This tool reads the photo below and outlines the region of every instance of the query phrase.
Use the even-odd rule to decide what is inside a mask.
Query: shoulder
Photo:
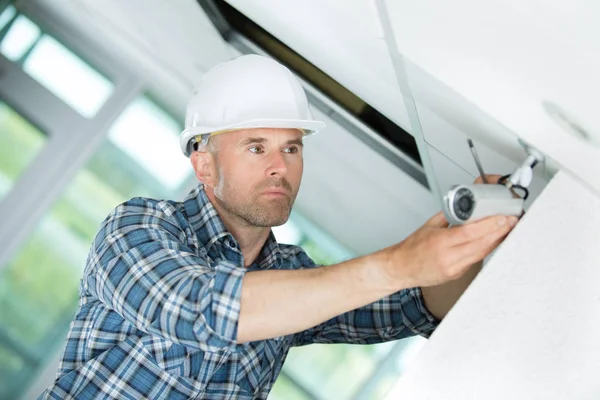
[[[279,248],[284,265],[289,265],[289,267],[294,269],[315,267],[317,266],[315,263],[301,247],[295,245],[283,244],[278,244]]]
[[[182,203],[169,200],[164,200],[142,197],[135,197],[116,206],[108,215],[101,224],[99,229],[98,236],[103,237],[124,234],[131,231],[143,229],[151,229],[163,230],[178,236],[185,231],[189,224],[185,216]]]
[[[114,208],[109,217],[123,215],[129,213],[129,214],[152,215],[169,217],[174,215],[181,210],[181,203],[169,200],[164,200],[142,197],[135,197],[120,204]]]

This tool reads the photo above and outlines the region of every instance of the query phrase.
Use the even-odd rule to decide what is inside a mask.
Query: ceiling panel
[[[471,184],[479,172],[467,141],[468,137],[472,139],[483,169],[486,174],[493,174],[504,175],[512,173],[527,156],[525,149],[516,149],[510,153],[518,156],[517,160],[507,158],[497,149],[488,147],[489,141],[481,141],[477,136],[468,134],[460,128],[462,124],[456,125],[443,118],[438,114],[417,102],[417,108],[421,123],[421,129],[424,137],[427,142],[432,165],[442,196],[446,194],[450,187],[456,184]],[[551,172],[547,164],[542,164],[534,169],[533,179],[528,189],[529,196],[525,203],[526,210],[542,191],[551,176]],[[446,161],[442,163],[438,160],[441,155]],[[468,173],[468,177],[462,176],[463,171]]]
[[[351,4],[342,0],[311,0],[295,1],[257,0],[228,0],[227,2],[316,66],[404,129],[410,131],[408,118],[394,72],[373,1],[369,0],[353,0]]]
[[[549,114],[543,104],[554,103],[563,115],[592,135],[600,136],[600,122],[597,118],[597,94],[600,89],[599,63],[597,45],[588,45],[592,36],[597,38],[600,33],[598,25],[589,17],[578,19],[582,14],[592,13],[599,6],[583,1],[560,5],[565,2],[531,2],[524,6],[521,2],[460,0],[453,2],[443,2],[432,0],[412,1],[386,1],[399,52],[414,65],[464,99],[461,106],[452,101],[453,96],[427,96],[422,98],[423,103],[437,102],[436,108],[467,124],[485,115],[489,119],[478,127],[481,138],[511,158],[511,148],[520,152],[516,137],[521,137],[555,160],[560,165],[600,191],[600,149],[574,136],[556,122],[557,110]],[[424,76],[417,78],[409,76],[410,85],[421,86]],[[461,107],[466,104],[474,104],[480,112],[471,107]]]

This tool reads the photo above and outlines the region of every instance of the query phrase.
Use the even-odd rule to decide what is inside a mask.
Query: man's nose
[[[275,151],[270,154],[269,161],[269,165],[267,171],[267,175],[271,176],[276,175],[283,175],[287,171],[287,167],[285,159],[283,154],[279,151]]]

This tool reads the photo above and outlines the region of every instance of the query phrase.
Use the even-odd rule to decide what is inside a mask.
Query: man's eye
[[[249,148],[249,151],[253,153],[258,154],[262,153],[263,149],[259,146],[254,146]]]
[[[284,149],[284,152],[289,153],[296,153],[298,152],[298,148],[295,146],[291,147],[288,147]]]

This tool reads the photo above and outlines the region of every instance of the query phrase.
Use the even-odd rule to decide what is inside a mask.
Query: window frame
[[[74,31],[31,3],[15,3],[16,13],[23,14],[40,27],[42,32],[51,36],[113,83],[114,91],[92,119],[85,118],[26,73],[17,65],[0,54],[0,97],[9,105],[46,134],[47,140],[43,149],[21,174],[9,192],[0,202],[0,239],[4,245],[0,247],[0,269],[4,268],[31,234],[40,220],[75,175],[102,144],[108,133],[108,129],[129,103],[144,92],[144,81],[133,71],[127,68],[103,49],[90,47],[83,38]]]
[[[177,120],[183,121],[182,114],[173,111],[181,106],[173,102],[173,97],[167,92],[161,92],[154,83],[120,61],[117,55],[111,54],[100,46],[90,46],[89,38],[81,37],[75,28],[66,24],[39,5],[32,2],[9,2],[0,0],[0,13],[9,4],[16,8],[17,16],[23,14],[40,28],[41,32],[52,37],[114,84],[113,93],[92,118],[85,118],[25,72],[20,64],[12,62],[0,53],[0,98],[45,135],[46,141],[42,149],[20,175],[4,198],[0,200],[0,239],[3,244],[0,248],[0,270],[9,266],[10,262],[35,231],[39,223],[48,213],[72,180],[108,138],[109,128],[136,98],[145,96]],[[27,379],[18,380],[16,387],[30,386],[19,394],[37,396],[45,387],[40,387],[55,375],[61,347],[51,346],[48,353],[28,362]]]

